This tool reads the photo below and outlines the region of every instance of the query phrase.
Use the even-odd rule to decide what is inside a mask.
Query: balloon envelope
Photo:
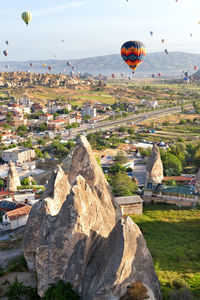
[[[8,52],[5,50],[4,49],[3,54],[6,56],[8,56]]]
[[[28,25],[32,18],[32,14],[29,12],[23,12],[21,16],[24,22]]]
[[[146,49],[143,43],[139,41],[128,41],[124,43],[121,48],[121,54],[122,58],[128,65],[133,71],[133,73],[134,73],[137,67],[143,60],[146,55]]]

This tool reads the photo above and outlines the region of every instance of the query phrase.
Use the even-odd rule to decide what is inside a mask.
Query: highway
[[[110,121],[98,123],[93,125],[85,124],[78,128],[72,130],[70,136],[66,133],[62,135],[62,137],[68,139],[73,138],[79,134],[86,132],[88,133],[98,131],[96,130],[108,129],[112,129],[125,125],[130,122],[133,122],[133,124],[138,124],[143,121],[146,120],[153,118],[156,116],[161,117],[159,116],[164,116],[173,114],[181,112],[181,107],[175,107],[171,108],[168,108],[156,111],[152,111],[130,116],[125,118],[114,120],[116,121]],[[185,108],[189,108],[193,106],[190,103],[189,105],[185,105]]]

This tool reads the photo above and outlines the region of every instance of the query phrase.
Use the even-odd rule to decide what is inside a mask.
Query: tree
[[[89,115],[85,115],[83,118],[83,119],[86,123],[90,118],[91,120],[91,116]]]
[[[122,173],[126,173],[126,167],[124,167],[118,162],[115,163],[115,164],[110,167],[108,172],[112,174],[115,174],[120,172]]]
[[[163,154],[162,155],[162,159],[164,170],[165,175],[168,176],[176,176],[181,174],[182,170],[182,164],[181,162],[175,155],[168,152]]]
[[[41,150],[37,148],[35,148],[36,157],[39,158],[43,158],[43,155]]]
[[[118,151],[117,154],[114,159],[116,160],[114,161],[121,163],[121,164],[125,164],[127,162],[127,158],[123,151]]]
[[[130,128],[126,131],[131,135],[135,133],[135,130],[132,128]]]
[[[114,175],[110,176],[109,182],[112,188],[113,192],[115,196],[130,196],[134,194],[134,193],[137,189],[137,183],[132,180],[126,173],[123,173],[119,172]]]
[[[24,186],[29,186],[30,185],[30,181],[29,178],[25,177],[25,178],[21,180],[21,185]]]
[[[21,125],[17,128],[17,132],[24,131],[22,132],[27,131],[28,131],[28,129],[26,125]]]
[[[40,124],[39,129],[41,131],[46,131],[47,129],[47,125],[45,123],[41,123],[43,124]]]
[[[123,133],[126,132],[126,127],[122,126],[120,127],[119,127],[118,131]]]

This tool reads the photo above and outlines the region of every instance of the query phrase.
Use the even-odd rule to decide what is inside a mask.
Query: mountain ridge
[[[10,61],[4,62],[0,61],[0,69],[6,70],[6,65],[9,65],[9,69],[7,71],[28,71],[35,72],[44,73],[49,70],[41,65],[46,62],[47,66],[52,66],[52,73],[58,73],[63,72],[68,74],[71,70],[67,65],[67,61],[71,62],[72,66],[75,66],[75,74],[78,70],[82,73],[89,73],[95,75],[101,73],[105,75],[110,75],[113,73],[122,73],[122,72],[126,75],[132,75],[131,71],[121,58],[120,54],[110,54],[108,55],[91,57],[78,59],[66,60],[53,59],[43,60]],[[174,51],[167,54],[163,52],[148,53],[142,64],[138,67],[136,71],[135,76],[142,76],[146,75],[149,76],[152,74],[162,73],[167,76],[181,76],[183,71],[190,70],[190,74],[195,73],[194,66],[196,65],[200,65],[200,54],[182,52]],[[32,62],[33,67],[29,66]]]

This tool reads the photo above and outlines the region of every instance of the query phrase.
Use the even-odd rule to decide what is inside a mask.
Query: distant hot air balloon
[[[67,65],[67,66],[71,67],[71,64],[68,60]]]
[[[9,41],[7,40],[4,42],[8,45],[9,45]]]
[[[162,73],[158,73],[158,77],[161,77],[162,75]]]
[[[48,65],[45,63],[42,64],[44,68],[45,67]]]
[[[190,37],[192,37],[193,36],[191,32]]]
[[[73,66],[71,67],[72,71],[75,71],[75,67]]]
[[[32,18],[32,14],[29,12],[23,12],[21,16],[24,22],[28,25]]]
[[[3,54],[6,56],[8,56],[8,52],[5,50],[4,49]]]
[[[128,41],[123,44],[121,48],[121,54],[122,58],[128,65],[133,71],[133,73],[134,73],[137,67],[143,60],[146,55],[146,49],[143,43],[139,41]]]
[[[64,40],[62,40],[62,43],[64,43]]]
[[[51,71],[52,69],[52,67],[50,66],[48,66],[48,70]]]
[[[124,76],[124,74],[122,72],[121,75],[122,79]]]
[[[150,31],[150,35],[153,36],[153,31]]]
[[[152,74],[152,78],[155,78],[155,74]]]
[[[200,24],[200,21],[198,21],[198,24]]]
[[[115,78],[115,74],[113,72],[111,75],[114,80]]]
[[[56,55],[54,53],[54,58],[56,58]]]
[[[163,44],[165,40],[163,39],[161,39],[161,41]]]
[[[168,50],[166,49],[164,50],[166,54],[168,54]]]
[[[9,69],[9,65],[6,65],[6,68]]]
[[[30,67],[33,67],[33,63],[30,63]]]
[[[193,69],[194,67],[194,70],[196,70],[198,69],[197,65],[194,65]]]
[[[130,81],[132,80],[132,76],[129,75],[128,78],[129,82]]]

